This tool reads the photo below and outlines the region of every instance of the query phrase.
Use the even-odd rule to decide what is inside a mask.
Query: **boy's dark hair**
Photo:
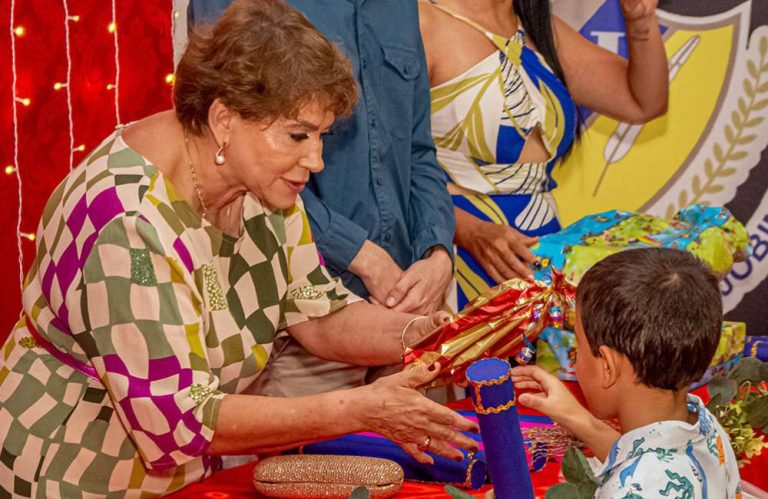
[[[722,303],[717,279],[707,265],[691,254],[683,251],[663,248],[648,248],[619,252],[600,261],[585,274],[577,289],[577,303],[584,332],[593,354],[597,355],[600,346],[605,345],[627,356],[640,381],[650,387],[676,391],[701,378],[712,360],[721,335]]]

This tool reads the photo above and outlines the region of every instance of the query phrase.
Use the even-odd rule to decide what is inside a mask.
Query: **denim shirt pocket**
[[[413,103],[415,83],[416,78],[420,75],[422,70],[419,58],[415,49],[389,45],[382,45],[385,63],[383,69],[383,77],[381,82],[385,91],[386,101],[382,102],[382,109],[386,122],[388,131],[396,138],[402,140],[411,138],[413,114]]]
[[[382,45],[385,61],[396,70],[399,75],[405,80],[412,80],[419,76],[421,69],[416,51],[411,49],[401,47]]]

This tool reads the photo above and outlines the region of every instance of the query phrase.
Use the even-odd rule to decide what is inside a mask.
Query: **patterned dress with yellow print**
[[[213,434],[222,396],[243,391],[266,366],[276,331],[329,313],[357,299],[322,268],[301,201],[289,210],[271,210],[250,194],[244,201],[241,237],[225,235],[196,214],[155,166],[126,145],[118,131],[67,176],[48,201],[38,232],[37,258],[28,276],[23,299],[25,313],[0,352],[0,424],[5,430],[0,438],[0,496],[43,497],[78,497],[84,495],[131,497],[165,494],[208,475],[220,464],[218,458],[204,454]]]
[[[556,185],[551,176],[552,169],[573,142],[576,126],[576,112],[575,105],[566,88],[538,53],[525,45],[525,32],[521,29],[509,39],[486,30],[473,21],[438,4],[431,4],[479,30],[493,43],[497,50],[462,74],[446,82],[431,88],[432,118],[432,132],[437,148],[437,159],[452,183],[468,194],[452,196],[455,206],[483,220],[512,226],[524,234],[532,236],[547,234],[560,229],[556,207],[551,191]],[[459,310],[470,300],[495,283],[465,249],[457,248],[456,272],[458,303]],[[538,128],[550,157],[548,161],[539,163],[518,163],[521,153],[529,135]]]

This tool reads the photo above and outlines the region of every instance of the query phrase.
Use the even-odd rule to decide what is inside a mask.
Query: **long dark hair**
[[[549,0],[513,0],[513,8],[520,20],[527,35],[534,43],[537,49],[558,78],[565,84],[567,89],[568,84],[558,57],[554,40],[554,34],[552,22],[552,17]],[[582,134],[582,119],[580,111],[577,106],[576,111],[577,124],[574,138],[562,158],[568,157],[574,145],[580,138]]]
[[[563,71],[559,61],[555,45],[553,33],[552,18],[549,0],[513,0],[513,7],[521,22],[526,32],[546,61],[560,80],[567,85]]]

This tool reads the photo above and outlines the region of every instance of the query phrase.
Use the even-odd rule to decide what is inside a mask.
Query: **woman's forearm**
[[[243,454],[255,454],[277,451],[295,447],[307,443],[363,430],[363,425],[354,415],[362,394],[359,389],[353,389],[303,397],[283,398],[233,394],[224,396],[220,406],[213,439],[205,453],[214,455]]]
[[[401,361],[403,353],[401,334],[404,327],[416,315],[397,312],[365,302],[357,302],[331,314],[289,328],[289,333],[310,352],[316,356],[328,360],[370,366],[390,365]],[[412,345],[419,329],[415,323],[406,332],[406,345]]]
[[[467,212],[455,206],[454,208],[456,223],[454,243],[460,247],[465,247],[464,240],[468,237],[472,237],[471,232],[478,220],[478,218]]]
[[[429,435],[432,443],[431,451],[452,459],[461,460],[462,455],[455,447],[477,450],[477,443],[462,434],[459,431],[478,431],[475,423],[423,396],[413,389],[433,381],[440,370],[421,366],[382,378],[371,384],[353,389],[303,397],[287,398],[244,395],[225,395],[220,405],[212,441],[205,452],[213,455],[250,453],[257,454],[291,448],[306,443],[362,431],[375,432],[396,443],[422,463],[433,464],[433,459],[416,448]]]
[[[657,17],[653,15],[632,21],[627,21],[627,32],[629,56],[627,76],[631,92],[641,112],[636,121],[646,121],[664,114],[667,110],[669,89],[669,70],[663,40],[661,36]]]

